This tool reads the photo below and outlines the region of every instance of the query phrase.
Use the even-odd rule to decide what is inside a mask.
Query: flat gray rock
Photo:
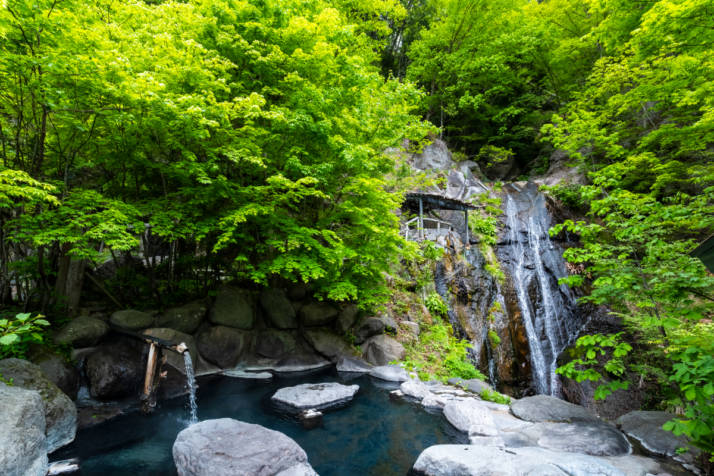
[[[370,372],[373,367],[360,359],[344,356],[343,356],[338,359],[336,366],[336,370],[339,372],[356,373],[361,373],[361,374]]]
[[[448,383],[465,389],[469,391],[474,393],[479,394],[484,390],[493,391],[493,388],[487,383],[481,380],[477,379],[469,379],[465,380],[460,378],[453,378],[448,380]]]
[[[409,380],[409,376],[406,370],[398,365],[382,365],[384,366],[373,367],[369,373],[370,376],[386,381],[401,382]]]
[[[326,383],[304,384],[291,387],[280,388],[271,398],[273,401],[299,410],[312,409],[321,410],[343,405],[352,400],[359,389],[359,385],[350,385],[348,386],[332,382]]]
[[[490,410],[475,399],[465,399],[448,401],[444,407],[444,416],[454,427],[471,436],[494,436],[498,435],[498,430],[494,421]]]
[[[231,370],[226,370],[222,372],[223,375],[234,378],[238,378],[254,380],[269,380],[273,378],[273,375],[269,372],[264,371],[262,372],[251,372],[239,369],[233,369]]]
[[[403,393],[408,396],[419,400],[420,401],[427,397],[433,395],[428,386],[422,382],[418,380],[412,379],[405,381],[401,384],[400,389]]]
[[[44,476],[47,470],[48,461],[46,448],[45,419],[42,398],[38,392],[17,387],[6,385],[0,381],[0,400],[1,404],[0,417],[0,474],[11,476]]]
[[[697,449],[690,446],[687,439],[682,436],[677,436],[661,427],[667,422],[673,419],[676,415],[658,411],[634,411],[617,418],[616,423],[623,432],[640,443],[644,450],[651,454],[668,457],[675,457],[679,460],[688,463],[693,460],[693,456],[699,453]],[[681,447],[691,448],[689,452],[678,455],[676,450]]]
[[[544,395],[529,396],[516,401],[511,404],[511,412],[520,419],[533,422],[548,422],[599,421],[599,417],[584,407],[566,402],[555,397]]]
[[[173,447],[173,456],[179,476],[231,476],[240,475],[263,476],[312,476],[317,473],[311,472],[306,453],[296,442],[284,434],[264,427],[227,418],[213,420],[207,420],[190,426],[179,433]]]
[[[605,460],[590,456],[552,451],[544,449],[528,447],[507,449],[495,446],[454,445],[436,445],[428,448],[421,453],[413,467],[415,474],[427,476],[525,476],[625,476],[625,474]]]
[[[565,423],[541,422],[520,431],[522,435],[532,439],[535,446],[553,450],[585,454],[595,456],[617,456],[626,455],[631,452],[631,447],[625,436],[613,426],[604,422],[588,421]]]

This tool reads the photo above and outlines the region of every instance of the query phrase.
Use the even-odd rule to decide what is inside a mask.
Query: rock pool
[[[465,437],[457,432],[440,413],[428,413],[418,406],[407,402],[390,400],[389,391],[399,387],[398,383],[381,381],[368,376],[351,378],[332,369],[316,373],[280,376],[269,382],[222,377],[215,380],[199,382],[198,399],[198,420],[227,417],[258,424],[284,433],[294,439],[306,451],[310,463],[321,476],[356,475],[406,475],[422,450],[434,444],[466,442]],[[80,475],[176,475],[171,449],[176,436],[188,423],[187,397],[162,402],[153,414],[146,416],[137,411],[79,432],[75,443],[50,456],[52,460],[76,457],[80,459]],[[269,399],[277,389],[298,384],[327,381],[359,385],[360,389],[351,403],[345,408],[325,413],[322,427],[310,430],[304,429],[298,420],[274,408]]]

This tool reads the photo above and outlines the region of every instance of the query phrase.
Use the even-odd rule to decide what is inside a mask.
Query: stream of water
[[[191,356],[187,350],[183,354],[187,380],[187,384],[189,392],[189,424],[193,424],[198,422],[197,410],[196,389],[197,389],[194,371]]]

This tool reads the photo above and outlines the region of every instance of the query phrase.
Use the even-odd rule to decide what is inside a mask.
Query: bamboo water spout
[[[162,355],[162,348],[176,352],[180,354],[188,353],[188,346],[183,342],[175,345],[157,338],[149,336],[143,336],[135,335],[135,337],[140,338],[147,342],[150,346],[147,361],[143,390],[141,397],[142,405],[142,412],[149,413],[155,408],[156,402],[156,392],[161,378],[166,377],[166,372],[157,371],[159,364],[163,366],[166,362],[166,356]]]

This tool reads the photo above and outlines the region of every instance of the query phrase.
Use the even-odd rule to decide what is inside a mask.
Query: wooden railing
[[[415,241],[425,240],[427,235],[427,230],[436,230],[437,234],[441,234],[441,230],[444,229],[449,232],[454,230],[452,226],[449,222],[427,217],[415,217],[404,223],[404,235],[407,240],[411,239]],[[427,224],[431,224],[434,226],[427,226]]]

